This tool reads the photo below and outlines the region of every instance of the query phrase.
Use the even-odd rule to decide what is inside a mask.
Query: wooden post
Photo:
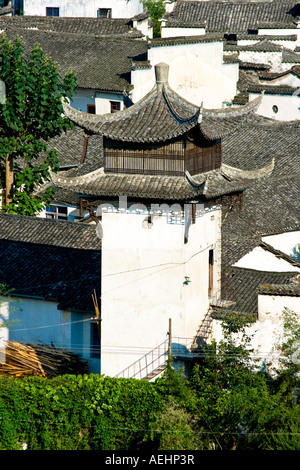
[[[5,176],[6,180],[5,185],[5,205],[8,205],[12,200],[11,193],[14,181],[13,165],[13,161],[12,157],[8,154],[7,153],[5,164]]]
[[[93,292],[92,297],[94,305],[97,321],[98,333],[99,337],[100,349],[99,355],[100,353],[100,375],[101,373],[101,317],[96,294],[96,290],[94,288],[94,294]]]
[[[169,322],[169,330],[168,335],[169,333],[168,348],[168,357],[169,365],[172,357],[172,321],[170,317]]]

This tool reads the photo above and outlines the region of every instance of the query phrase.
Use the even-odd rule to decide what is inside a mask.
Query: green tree
[[[0,188],[5,189],[6,198],[2,207],[2,211],[27,215],[34,215],[43,208],[43,205],[51,200],[54,194],[53,189],[48,189],[41,195],[36,195],[36,190],[45,182],[50,180],[50,169],[54,172],[58,171],[59,163],[56,151],[52,149],[48,151],[48,143],[50,139],[59,135],[71,127],[70,121],[63,116],[62,100],[66,100],[71,97],[76,85],[76,77],[71,70],[62,78],[57,65],[45,54],[37,43],[29,54],[25,54],[22,41],[19,37],[10,42],[3,33],[0,42],[0,79],[5,83],[6,91],[6,98],[4,104],[0,104]]]
[[[160,37],[161,28],[159,19],[160,20],[161,19],[165,12],[165,6],[163,0],[143,0],[143,7],[149,12],[151,20],[153,21],[153,37],[156,38]]]

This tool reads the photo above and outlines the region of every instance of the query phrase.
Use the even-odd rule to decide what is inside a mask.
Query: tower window
[[[209,261],[208,286],[208,294],[210,298],[213,294],[213,277],[214,255],[214,250],[212,249],[210,250],[209,251]]]

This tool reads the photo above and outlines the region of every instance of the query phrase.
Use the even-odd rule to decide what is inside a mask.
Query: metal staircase
[[[191,352],[196,353],[197,353],[202,346],[206,345],[211,331],[213,320],[211,316],[211,308],[209,308],[203,320],[202,321],[194,338],[191,347]]]
[[[132,378],[141,379],[149,381],[158,376],[165,371],[167,366],[170,341],[167,340],[156,347],[116,375],[115,378]],[[178,340],[178,346],[172,349],[172,358],[190,358],[195,354],[199,353],[202,346],[206,345],[209,337],[212,325],[213,319],[211,316],[211,309],[209,309],[201,323],[195,336],[193,339],[183,338],[172,338]],[[183,346],[185,342],[187,346]]]
[[[167,340],[158,346],[139,359],[119,373],[114,377],[119,378],[132,378],[143,379],[149,381],[160,374],[165,370],[167,366],[169,341]]]

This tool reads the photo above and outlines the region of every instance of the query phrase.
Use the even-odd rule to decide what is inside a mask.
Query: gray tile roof
[[[104,173],[103,169],[85,176],[79,177],[70,177],[68,173],[63,175],[53,175],[54,187],[67,190],[81,195],[96,198],[117,198],[120,196],[126,196],[139,199],[171,201],[186,201],[196,199],[213,199],[225,194],[242,191],[252,181],[253,177],[248,178],[247,175],[237,175],[228,179],[226,172],[226,167],[222,166],[220,170],[214,170],[197,176],[190,179],[189,177],[153,175],[142,175],[138,174],[134,175],[122,174]]]
[[[289,74],[293,74],[299,77],[300,79],[300,66],[295,65],[294,67],[293,65],[290,69],[279,72],[262,71],[258,72],[258,76],[260,79],[267,80],[272,80],[285,76]]]
[[[276,85],[255,84],[251,84],[253,85],[248,86],[248,92],[251,93],[256,93],[261,94],[263,91],[265,94],[286,95],[293,95],[299,88],[286,85],[280,85],[282,86]]]
[[[95,289],[97,294],[100,295],[100,267],[101,259],[99,250],[83,250],[58,246],[7,240],[0,239],[0,256],[1,260],[0,273],[0,283],[13,290],[11,295],[15,296],[39,298],[58,302],[58,308],[94,313],[93,301],[91,295]]]
[[[258,26],[271,27],[296,28],[294,21],[299,13],[299,5],[293,0],[275,0],[272,2],[248,2],[200,1],[191,1],[177,0],[173,12],[164,16],[167,21],[167,26],[172,26],[178,24],[187,27],[205,23],[207,32],[229,32],[233,33],[244,32],[257,29]]]
[[[106,115],[90,115],[74,109],[70,106],[64,104],[65,114],[78,125],[93,133],[97,133],[109,138],[117,140],[139,142],[156,142],[168,140],[182,135],[194,127],[197,123],[200,111],[199,107],[187,102],[176,94],[166,85],[163,89],[159,89],[155,86],[142,100],[128,108],[120,112]]]
[[[296,52],[286,48],[283,48],[282,55],[282,62],[284,63],[299,64],[300,62],[300,53],[298,52]]]
[[[50,56],[59,66],[60,73],[64,74],[72,67],[77,76],[77,83],[79,88],[94,89],[108,91],[115,91],[122,92],[131,90],[130,78],[131,66],[132,60],[145,59],[147,51],[147,42],[143,40],[112,37],[96,37],[85,35],[67,33],[43,31],[37,30],[8,28],[6,34],[9,39],[13,39],[18,35],[23,38],[25,52],[29,52],[37,42],[40,44],[44,52]]]
[[[235,311],[248,313],[254,313],[258,311],[258,299],[257,295],[260,290],[260,286],[268,284],[272,285],[276,284],[285,285],[287,290],[290,284],[296,279],[298,273],[287,272],[285,273],[261,271],[235,267],[227,267],[223,269],[222,278],[222,289],[223,299],[235,302],[234,309]]]
[[[283,46],[276,44],[269,39],[261,39],[263,40],[258,40],[253,44],[246,45],[232,44],[228,44],[224,45],[224,52],[233,51],[238,51],[238,52],[242,51],[263,52],[281,52],[283,48]]]
[[[128,19],[87,18],[79,17],[75,18],[67,17],[53,17],[31,16],[9,16],[0,18],[0,28],[27,29],[35,28],[40,31],[57,32],[64,34],[69,33],[82,35],[103,36],[114,36],[118,35],[130,38],[142,37],[142,33],[132,27],[132,21]]]
[[[98,250],[102,247],[99,239],[96,235],[95,226],[87,223],[72,222],[60,220],[45,219],[43,218],[0,213],[0,240],[17,241],[54,246],[65,248],[73,248],[91,250]]]
[[[232,108],[216,110],[202,109],[188,102],[171,89],[167,80],[163,83],[157,83],[149,93],[138,102],[126,109],[117,113],[102,115],[93,115],[76,110],[70,106],[64,104],[64,110],[67,117],[77,125],[87,130],[91,133],[100,134],[111,139],[134,142],[162,142],[182,135],[198,125],[205,137],[212,140],[219,139],[241,125],[248,115],[252,113],[258,105],[258,101],[253,101],[243,108]],[[166,64],[159,64],[155,67],[166,67]]]
[[[296,282],[292,282],[289,284],[262,284],[258,289],[258,294],[268,295],[277,296],[275,295],[281,296],[285,296],[300,297],[300,288],[299,281],[297,285]]]
[[[222,231],[222,258],[223,266],[231,266],[247,253],[260,244],[262,235],[273,234],[300,229],[300,148],[300,121],[283,123],[257,116],[257,122],[248,122],[246,126],[223,141],[224,155],[225,161],[230,165],[236,165],[238,161],[241,168],[246,169],[256,165],[258,166],[274,157],[275,161],[274,169],[269,179],[253,181],[244,193],[242,209],[230,210],[229,206],[224,205],[223,210],[224,221]]]

